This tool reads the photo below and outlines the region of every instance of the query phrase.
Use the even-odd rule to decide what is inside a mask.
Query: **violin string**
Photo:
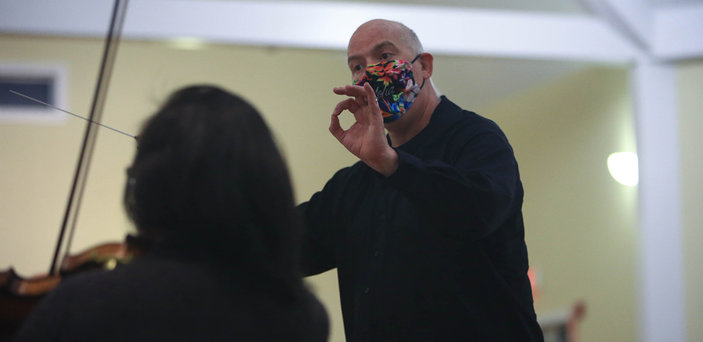
[[[127,136],[137,139],[137,136],[133,135],[112,127],[103,124],[98,122],[93,121],[87,118],[82,116],[63,109],[37,99],[31,97],[27,95],[17,92],[13,90],[9,90],[9,92],[46,106],[74,116],[93,123],[100,126],[114,131]]]

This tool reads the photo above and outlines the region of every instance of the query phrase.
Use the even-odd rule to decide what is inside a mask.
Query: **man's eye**
[[[381,59],[387,60],[386,59],[390,58],[390,54],[388,53],[382,53],[381,55]]]
[[[355,65],[351,67],[352,71],[361,71],[363,69],[361,65]]]

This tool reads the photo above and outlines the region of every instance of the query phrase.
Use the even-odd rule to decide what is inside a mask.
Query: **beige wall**
[[[435,83],[455,102],[497,121],[504,128],[515,149],[526,190],[525,205],[526,234],[531,262],[539,274],[540,288],[535,305],[540,316],[568,309],[576,300],[584,299],[589,310],[582,326],[583,341],[634,341],[636,332],[636,189],[619,185],[609,177],[605,162],[609,152],[635,151],[626,71],[617,68],[593,67],[514,96],[486,108],[473,108],[460,86],[468,80],[441,66],[444,59],[454,65],[462,58],[436,56]],[[137,132],[139,126],[165,95],[178,86],[195,82],[218,83],[244,96],[259,108],[274,131],[288,161],[298,200],[305,200],[338,169],[355,161],[328,133],[329,115],[337,99],[330,88],[348,82],[344,52],[209,45],[202,51],[177,50],[160,43],[128,42],[121,44],[102,122],[129,132]],[[0,124],[0,190],[4,195],[0,201],[0,269],[13,265],[24,276],[47,271],[85,123],[70,117],[61,125]],[[73,253],[100,242],[122,239],[131,228],[119,205],[125,170],[135,149],[133,140],[105,129],[100,131],[72,249]],[[88,113],[102,44],[101,40],[0,36],[0,62],[44,63],[65,63],[69,76],[67,109],[79,113]],[[332,316],[333,333],[331,341],[344,341],[335,272],[329,272],[309,280]],[[700,83],[701,64],[689,67],[681,79],[690,90]],[[700,111],[700,99],[691,95],[691,113]],[[700,317],[700,309],[688,306],[689,317]],[[687,286],[689,296],[696,291],[700,303],[700,287]],[[701,252],[688,248],[687,255]],[[684,166],[693,161],[682,158]],[[689,139],[697,139],[692,130]]]
[[[584,300],[587,312],[581,326],[582,341],[634,341],[636,337],[636,299],[635,271],[637,266],[636,253],[636,189],[617,184],[610,176],[606,166],[606,159],[611,152],[636,151],[628,92],[627,70],[602,67],[593,67],[509,98],[485,110],[485,114],[498,122],[506,132],[514,148],[520,167],[526,195],[524,205],[526,233],[531,263],[538,275],[539,287],[535,304],[538,314],[547,315],[568,309],[579,300]]]
[[[338,100],[331,87],[347,83],[346,56],[343,52],[236,47],[212,45],[201,51],[176,50],[159,43],[125,42],[119,48],[102,123],[136,134],[142,122],[166,95],[176,87],[195,82],[215,83],[235,91],[251,101],[261,111],[272,128],[289,164],[298,200],[308,199],[338,169],[355,161],[328,132],[330,113]],[[0,200],[0,269],[12,266],[21,274],[27,276],[48,270],[84,128],[83,120],[69,117],[60,125],[0,124],[0,190],[4,196]],[[71,252],[75,253],[95,244],[115,240],[121,241],[132,228],[123,213],[120,201],[125,172],[134,152],[135,144],[131,138],[106,130],[100,130]],[[0,62],[47,64],[63,63],[67,66],[69,95],[66,110],[87,115],[93,93],[102,43],[98,40],[0,36]],[[331,272],[311,279],[312,285],[323,299],[332,317],[333,341],[343,341],[343,335],[335,272]]]
[[[703,267],[700,263],[703,258],[703,250],[700,245],[703,240],[703,172],[703,126],[703,59],[680,64],[678,68],[678,77],[680,145],[682,204],[684,279],[686,315],[687,341],[692,342],[703,341],[703,326],[699,323],[703,315]]]

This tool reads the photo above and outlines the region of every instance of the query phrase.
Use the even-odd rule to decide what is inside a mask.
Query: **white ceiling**
[[[584,8],[580,5],[578,0],[502,0],[438,0],[434,1],[422,0],[363,0],[354,2],[402,4],[440,6],[488,9],[526,11],[548,12],[569,13],[585,13]],[[311,0],[314,2],[330,2],[326,0]],[[343,0],[331,0],[335,2],[346,2]],[[296,0],[282,0],[283,2]],[[660,2],[666,0],[656,0]]]
[[[703,1],[703,0],[648,0],[646,1],[649,5],[657,7],[662,6],[669,6],[686,5],[696,3],[702,3]]]
[[[437,66],[437,78],[459,76],[466,80],[466,91],[475,107],[483,106],[503,97],[593,64],[616,60],[623,66],[633,57],[631,45],[623,32],[615,32],[633,23],[613,23],[613,18],[601,18],[604,13],[591,13],[591,9],[603,4],[611,7],[621,5],[621,0],[394,0],[339,1],[331,0],[308,0],[304,2],[293,0],[267,0],[249,3],[233,0],[198,0],[176,1],[140,0],[130,2],[125,31],[140,25],[138,35],[149,37],[173,37],[190,33],[208,36],[211,40],[223,43],[344,49],[349,32],[342,30],[335,32],[321,31],[320,27],[335,29],[360,16],[347,13],[373,13],[375,17],[400,16],[405,24],[416,29],[430,51],[445,57],[437,59],[447,67]],[[80,35],[84,31],[90,36],[99,36],[104,29],[104,9],[110,0],[64,0],[76,5],[60,5],[34,0],[0,0],[0,32],[22,33],[24,25],[28,33]],[[642,0],[629,2],[656,9],[703,4],[703,0]],[[224,3],[231,12],[247,12],[246,16],[235,18],[225,17],[226,25],[241,25],[220,27],[200,19],[217,16],[217,3]],[[326,12],[297,11],[308,15],[291,16],[288,10],[278,10],[286,5],[293,5],[297,8],[312,4],[308,9],[324,7],[344,16],[328,18]],[[445,19],[455,13],[461,13],[455,20],[460,24],[459,37],[444,43],[434,44],[437,38],[452,32]],[[265,16],[270,22],[281,23],[269,33],[260,34],[270,28],[271,24],[251,27],[252,16]],[[527,44],[519,31],[530,29],[534,20],[545,21],[549,24],[534,33],[527,34]],[[55,29],[45,23],[59,18],[71,16],[77,6],[83,9],[80,15],[66,19]],[[593,48],[585,38],[598,30],[607,32],[599,35]],[[315,36],[334,35],[338,40],[331,44],[323,39],[317,41]],[[91,20],[95,22],[97,29],[73,25]],[[401,7],[382,7],[382,5],[407,5],[410,16],[400,12]],[[444,27],[432,23],[430,29],[422,21],[431,16]],[[186,16],[180,12],[196,12],[198,7],[209,7],[203,13]],[[283,40],[266,40],[286,35],[286,31],[296,31]],[[270,11],[281,11],[276,19],[269,19]],[[269,4],[273,6],[250,9],[257,3]],[[469,44],[457,53],[453,48],[460,44]],[[604,38],[614,39],[611,45],[604,43]],[[172,12],[160,8],[173,5]],[[484,23],[470,26],[475,19]],[[291,30],[280,30],[281,26],[291,27]],[[552,33],[563,28],[568,32]],[[344,6],[341,10],[330,3]],[[184,3],[198,5],[181,7]],[[151,8],[144,9],[148,3],[153,4]],[[91,10],[100,15],[88,15]],[[516,51],[510,50],[511,46],[518,46]],[[503,17],[507,13],[516,17]],[[377,6],[369,9],[363,5]],[[158,17],[153,12],[162,12]],[[588,58],[577,57],[586,54]],[[6,25],[13,21],[18,24]],[[480,40],[481,44],[471,45]]]
[[[494,9],[499,10],[522,11],[545,12],[579,14],[588,14],[589,11],[582,5],[582,1],[578,0],[436,0],[432,1],[428,0],[363,0],[354,2],[402,4],[439,6],[460,7],[482,9]],[[693,4],[697,3],[702,4],[703,0],[641,0],[647,5],[657,8],[667,6],[675,6]],[[309,2],[330,2],[330,0],[305,0]],[[298,0],[274,0],[281,2],[289,2]],[[334,2],[345,2],[345,0],[331,0]],[[223,1],[237,1],[235,0],[220,0]],[[274,1],[272,0],[263,0],[266,1]]]

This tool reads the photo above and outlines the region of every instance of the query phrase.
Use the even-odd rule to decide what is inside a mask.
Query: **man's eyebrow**
[[[390,41],[386,40],[376,45],[373,50],[376,51],[382,50],[384,48],[388,46],[396,48],[394,47],[396,47],[394,43]]]
[[[396,48],[396,46],[393,42],[386,40],[376,45],[372,50],[372,51],[377,52],[389,46],[395,48]],[[348,57],[348,63],[355,59],[359,59],[362,57],[358,55],[353,55]]]

